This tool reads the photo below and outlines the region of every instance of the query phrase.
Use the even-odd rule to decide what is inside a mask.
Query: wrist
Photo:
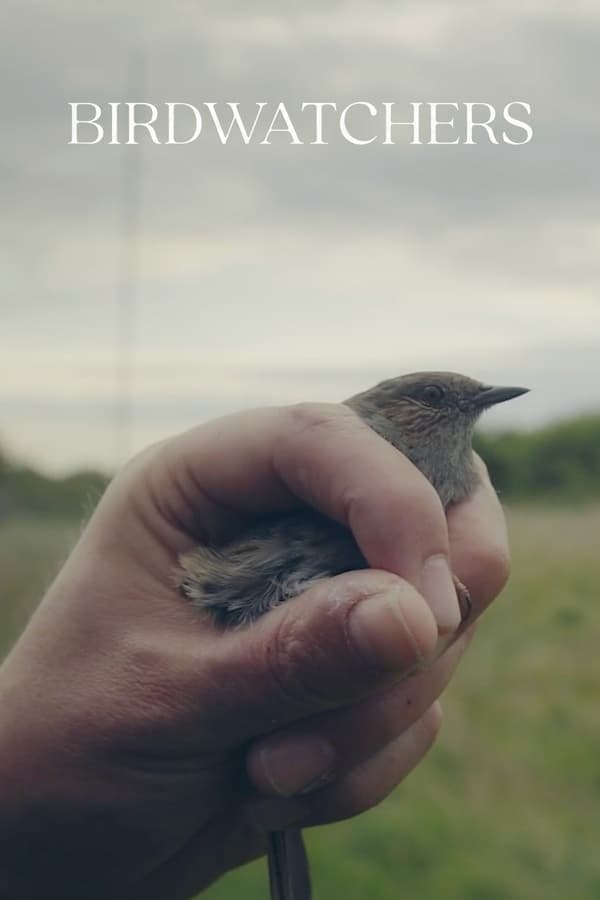
[[[67,900],[72,896],[71,876],[75,869],[69,844],[69,829],[65,827],[65,809],[59,798],[70,795],[65,791],[66,753],[57,727],[49,724],[42,711],[36,708],[36,698],[40,694],[9,657],[0,670],[0,900],[36,900],[56,895]],[[84,889],[83,895],[90,896]]]

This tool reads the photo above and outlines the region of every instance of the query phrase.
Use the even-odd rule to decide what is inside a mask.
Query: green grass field
[[[427,900],[594,900],[600,897],[600,656],[600,507],[584,509],[517,508],[508,511],[514,562],[512,580],[503,597],[487,615],[474,642],[444,700],[445,722],[437,744],[421,767],[383,805],[355,820],[308,832],[317,900],[340,897],[350,900],[394,900],[411,897]],[[7,649],[78,531],[70,522],[13,522],[0,524],[0,594],[3,606],[0,639]],[[257,900],[266,896],[265,868],[261,862],[229,875],[203,895],[209,900]]]

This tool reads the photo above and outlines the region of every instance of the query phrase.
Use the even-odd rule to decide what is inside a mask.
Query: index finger
[[[245,516],[280,511],[302,500],[350,529],[370,566],[398,573],[418,587],[424,562],[432,557],[447,557],[449,552],[448,531],[444,511],[434,488],[407,458],[379,436],[346,406],[334,404],[301,404],[297,406],[248,411],[201,426],[167,443],[160,458],[149,462],[163,472],[163,495],[172,497],[169,515],[179,525],[176,552],[185,552],[199,540],[194,525],[200,517],[204,527],[216,532]]]

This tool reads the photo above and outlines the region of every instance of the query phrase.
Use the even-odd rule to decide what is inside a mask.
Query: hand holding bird
[[[240,626],[251,622],[278,605],[300,595],[324,579],[369,566],[350,530],[312,510],[305,510],[255,524],[223,546],[201,545],[181,558],[181,592],[198,608],[208,610],[220,626]],[[523,394],[527,389],[514,387],[491,387],[464,376],[445,372],[424,372],[393,378],[347,400],[345,404],[355,411],[372,429],[411,460],[432,484],[445,508],[470,496],[480,480],[471,450],[474,425],[485,409]],[[311,894],[307,860],[299,831],[275,832],[270,837],[269,858],[273,900],[308,900]],[[437,559],[434,575],[424,576],[420,586],[436,614],[440,638],[455,632],[471,611],[468,589]],[[452,577],[456,590],[456,604],[452,604],[449,586]]]

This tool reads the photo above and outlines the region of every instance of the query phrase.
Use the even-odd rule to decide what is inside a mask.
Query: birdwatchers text
[[[408,144],[413,145],[473,145],[483,143],[518,146],[530,143],[533,137],[531,105],[526,101],[512,100],[499,107],[483,101],[417,101],[404,104],[359,100],[345,104],[329,101],[308,101],[295,104],[259,102],[244,104],[236,101],[222,102],[206,101],[196,105],[182,100],[161,103],[116,101],[100,104],[89,101],[70,102],[70,144],[77,145],[152,143],[170,145],[186,145],[206,139],[225,145],[234,143],[267,145],[283,142],[293,145],[325,145],[340,141],[356,146]]]

